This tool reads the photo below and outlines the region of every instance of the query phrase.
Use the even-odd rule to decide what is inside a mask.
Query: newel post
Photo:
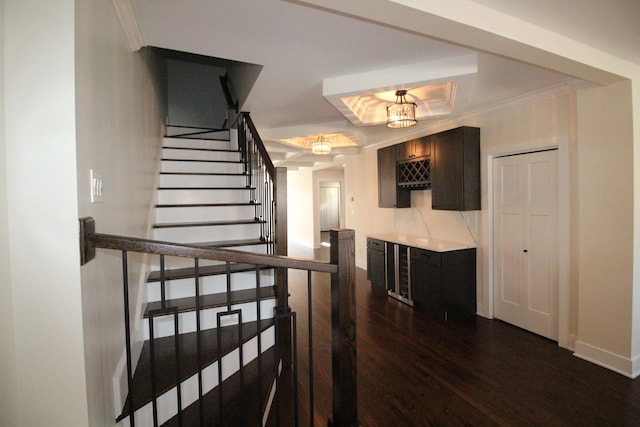
[[[329,425],[337,427],[357,426],[357,389],[356,344],[355,263],[355,230],[339,229],[330,230],[330,263],[338,265],[338,272],[331,275],[332,370],[333,386],[333,415]]]
[[[293,361],[292,348],[292,336],[291,309],[288,302],[288,278],[287,269],[283,268],[276,269],[277,300],[276,313],[278,317],[278,328],[279,334],[278,338],[280,345],[280,358],[282,359],[284,367],[290,367]],[[274,178],[274,195],[275,223],[275,246],[274,251],[276,255],[288,256],[287,208],[287,172],[286,168],[278,167]]]

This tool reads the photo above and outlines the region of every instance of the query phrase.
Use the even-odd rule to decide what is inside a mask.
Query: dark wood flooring
[[[438,321],[383,294],[372,292],[364,270],[357,269],[357,334],[358,404],[359,418],[363,426],[494,426],[640,426],[640,379],[633,380],[577,358],[554,342],[497,320],[477,317],[475,321],[464,323]],[[331,411],[331,369],[330,354],[329,275],[313,273],[314,382],[315,402],[314,425],[325,426]],[[291,271],[289,275],[292,308],[297,312],[300,370],[300,393],[306,400],[308,391],[308,340],[306,336],[307,318],[307,294],[306,273]],[[290,251],[293,256],[314,257],[313,253]],[[315,252],[316,259],[326,259],[326,250]],[[309,425],[308,416],[302,414],[300,425]]]

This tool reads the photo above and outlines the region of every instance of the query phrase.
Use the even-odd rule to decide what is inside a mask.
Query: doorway
[[[328,232],[331,228],[340,228],[340,184],[337,182],[320,182],[320,189],[319,199],[320,205],[320,232]]]
[[[493,259],[494,279],[494,317],[554,340],[558,340],[559,265],[558,260],[558,212],[559,208],[558,149],[541,150],[493,158],[493,201],[494,255]]]

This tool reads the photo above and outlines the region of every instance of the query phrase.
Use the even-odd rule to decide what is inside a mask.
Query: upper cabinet
[[[382,148],[377,151],[378,161],[378,206],[384,208],[403,208],[410,207],[410,191],[397,185],[397,170],[396,151],[395,146],[391,146]]]
[[[431,136],[424,136],[426,137],[419,138],[395,145],[396,151],[397,162],[409,161],[431,155]]]
[[[391,208],[410,207],[410,190],[432,188],[432,210],[456,210],[461,211],[480,210],[480,129],[473,127],[461,127],[455,129],[419,138],[384,148],[378,150],[379,206]]]
[[[431,171],[432,209],[465,211],[481,209],[480,200],[480,129],[473,127],[462,127],[432,135],[432,145],[433,149]]]

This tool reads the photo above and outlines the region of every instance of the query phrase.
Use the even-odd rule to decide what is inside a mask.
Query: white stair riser
[[[207,140],[165,137],[163,140],[163,147],[178,147],[193,148],[216,149],[229,149],[233,150],[237,147],[237,143],[235,141],[219,140]]]
[[[236,151],[216,151],[194,150],[187,150],[163,147],[162,154],[163,158],[168,159],[186,159],[209,160],[235,161],[239,161],[241,157],[240,153]]]
[[[189,227],[167,228],[154,229],[154,239],[163,241],[183,243],[190,243],[215,241],[235,240],[257,238],[260,236],[260,224],[241,224],[239,225],[211,226],[207,227]]]
[[[247,186],[247,177],[242,175],[160,175],[159,187],[243,187]]]
[[[195,278],[184,278],[186,279],[168,280],[165,281],[165,295],[166,299],[173,299],[191,297],[195,295]],[[227,284],[227,279],[226,275],[213,275],[199,277],[200,294],[202,295],[226,292]],[[251,289],[255,289],[256,271],[248,271],[244,272],[232,273],[230,276],[230,286],[232,291]],[[148,296],[148,302],[161,301],[161,282],[150,282],[147,284]],[[273,270],[260,270],[260,287],[269,287],[275,284]]]
[[[159,338],[174,335],[175,328],[174,321],[174,316],[159,316],[154,319],[154,337]],[[213,329],[217,328],[217,313],[227,312],[227,307],[217,307],[200,311],[200,330]],[[196,318],[195,311],[179,313],[178,317],[179,333],[182,334],[196,331]],[[242,322],[257,321],[257,302],[250,302],[248,303],[238,304],[232,305],[232,310],[242,310]],[[273,317],[276,304],[276,299],[268,299],[262,300],[260,304],[261,312],[261,319],[268,319]],[[221,323],[222,327],[237,324],[237,319],[236,315],[222,316]],[[144,319],[144,339],[148,340],[150,336],[149,332],[149,319]]]
[[[158,397],[158,423],[162,424],[177,414],[177,389],[174,387]],[[181,400],[183,410],[198,399],[198,375],[194,374],[181,383]],[[202,370],[202,385],[203,393],[209,392],[219,384],[218,375],[218,361]],[[235,350],[222,358],[222,380],[224,381],[239,370],[239,351]],[[136,425],[147,426],[153,425],[153,411],[152,402],[137,410],[134,416]],[[257,357],[258,350],[257,338],[254,338],[243,344],[243,365],[246,365]],[[275,328],[272,327],[261,333],[261,350],[266,351],[275,344]],[[130,426],[128,418],[118,423],[118,427]]]
[[[157,208],[155,211],[156,215],[155,222],[159,224],[162,223],[188,222],[229,220],[248,219],[254,219],[256,215],[256,206],[248,205],[238,205],[236,206],[222,206],[200,207],[187,207]]]
[[[244,165],[240,163],[201,162],[177,161],[161,161],[161,172],[188,172],[209,173],[213,172],[222,173],[243,173]]]
[[[165,270],[183,268],[193,268],[195,264],[193,258],[173,257],[165,257]],[[244,252],[267,254],[267,245],[263,244],[258,245],[248,246],[241,246],[229,248],[228,249]],[[151,266],[151,270],[155,271],[160,270],[160,260],[159,256],[152,256],[149,265]],[[200,259],[199,262],[199,266],[201,267],[209,265],[215,265],[224,264],[224,262],[212,260]],[[190,242],[177,242],[187,244]]]
[[[191,189],[187,190],[158,190],[158,195],[157,204],[180,204],[235,203],[246,203],[250,201],[251,191],[241,189],[237,190],[200,190]]]

